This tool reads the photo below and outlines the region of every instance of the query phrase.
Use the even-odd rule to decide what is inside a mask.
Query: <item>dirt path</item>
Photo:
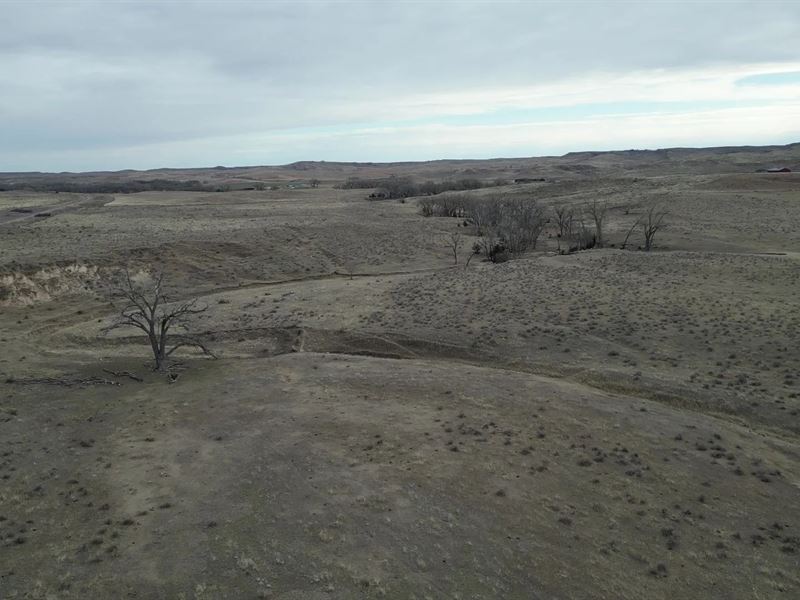
[[[234,286],[217,287],[204,292],[203,297],[233,291],[273,287],[292,283],[299,284],[322,281],[349,279],[357,279],[387,277],[431,273],[453,270],[453,266],[381,272],[343,273],[336,271],[331,273],[268,281],[256,281]]]

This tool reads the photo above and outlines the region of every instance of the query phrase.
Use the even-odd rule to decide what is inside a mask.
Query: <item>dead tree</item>
[[[460,250],[463,247],[464,239],[460,232],[452,232],[446,235],[445,240],[447,246],[453,254],[454,261],[454,265],[458,265],[458,258]]]
[[[628,241],[632,233],[637,227],[640,223],[642,218],[640,215],[633,223],[627,232],[623,242],[620,247],[624,250],[627,247]]]
[[[599,248],[604,246],[603,230],[603,226],[608,210],[607,202],[594,199],[591,203],[587,204],[586,211],[593,220],[595,225],[595,246]]]
[[[106,333],[115,329],[131,327],[141,330],[146,334],[152,350],[154,361],[154,370],[165,371],[168,358],[178,349],[184,347],[194,347],[200,349],[206,355],[216,358],[215,354],[203,343],[189,333],[173,333],[177,329],[185,330],[192,316],[205,312],[209,307],[198,305],[197,299],[169,304],[163,289],[164,273],[157,274],[151,285],[139,285],[133,282],[129,273],[126,269],[123,282],[117,291],[127,302],[114,322],[104,329]]]
[[[502,201],[502,196],[493,196],[491,197],[474,199],[467,210],[467,214],[468,218],[475,227],[477,236],[483,236],[488,230],[498,225],[501,215],[500,205]]]
[[[572,209],[568,205],[554,206],[554,211],[558,228],[557,240],[559,254],[561,251],[561,239],[572,237],[574,213]]]
[[[583,215],[579,213],[571,223],[571,230],[569,236],[569,243],[567,253],[591,249],[596,246],[596,234],[591,232],[587,227],[583,219]]]
[[[652,249],[654,238],[657,232],[664,226],[663,221],[668,212],[660,208],[656,205],[652,205],[648,211],[642,222],[643,232],[645,240],[644,250],[649,251]]]
[[[542,208],[533,200],[518,198],[507,198],[499,205],[500,211],[500,237],[508,251],[516,255],[521,254],[530,249],[535,249],[539,238],[547,222]]]
[[[468,267],[473,257],[479,255],[481,251],[481,245],[478,243],[476,243],[471,247],[469,255],[465,264],[465,271]]]
[[[508,259],[508,255],[498,228],[497,226],[491,226],[484,229],[483,235],[478,238],[476,245],[489,261],[493,263],[504,262]]]
[[[573,215],[573,209],[566,205],[562,205],[560,206],[555,206],[554,211],[558,228],[558,237],[566,237],[571,231],[572,227]]]
[[[420,210],[420,214],[425,217],[429,217],[434,216],[437,206],[435,199],[431,197],[422,197],[417,202]]]

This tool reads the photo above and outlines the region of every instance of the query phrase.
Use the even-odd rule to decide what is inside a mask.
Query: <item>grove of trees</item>
[[[451,193],[419,198],[417,202],[421,215],[428,217],[453,217],[463,219],[465,225],[470,226],[477,238],[473,246],[473,253],[483,255],[492,262],[501,262],[535,248],[546,227],[550,230],[550,237],[555,237],[559,253],[569,253],[604,246],[606,222],[610,209],[606,201],[595,201],[583,204],[559,204],[546,211],[535,199],[494,194],[482,196]],[[663,228],[666,212],[663,208],[653,205],[628,228],[621,248],[625,249],[633,232],[640,228],[644,241],[640,249],[651,251],[656,233]],[[454,252],[457,264],[457,248],[454,237],[449,246]]]
[[[410,177],[392,176],[384,178],[369,178],[351,177],[337,187],[341,189],[376,189],[370,197],[382,199],[399,199],[420,196],[430,196],[440,194],[449,191],[463,191],[479,189],[486,187],[499,186],[507,184],[502,180],[494,180],[489,183],[476,178],[464,178],[456,180],[447,180],[438,182],[428,181],[417,183]]]

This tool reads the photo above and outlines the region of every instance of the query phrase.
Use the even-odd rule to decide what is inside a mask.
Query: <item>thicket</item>
[[[486,187],[499,186],[508,183],[503,180],[495,180],[488,182],[475,178],[465,178],[454,180],[415,182],[411,177],[395,176],[381,178],[371,178],[351,177],[335,187],[342,189],[373,189],[377,191],[370,196],[377,199],[399,199],[420,196],[431,196],[450,191],[463,191],[479,189]]]

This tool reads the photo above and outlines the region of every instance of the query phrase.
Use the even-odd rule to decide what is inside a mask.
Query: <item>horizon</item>
[[[775,2],[656,4],[613,3],[614,19],[608,18],[609,3],[374,3],[352,2],[251,3],[192,3],[6,2],[0,8],[12,25],[0,43],[0,66],[7,75],[6,91],[0,101],[0,172],[77,173],[103,171],[205,168],[196,164],[278,166],[303,161],[378,163],[558,156],[574,152],[607,152],[641,149],[784,145],[800,140],[800,5]]]
[[[374,161],[308,159],[302,159],[280,164],[237,164],[227,165],[223,164],[192,166],[160,166],[142,169],[129,168],[111,169],[93,169],[81,171],[0,171],[0,175],[16,174],[71,175],[80,175],[98,173],[120,173],[130,171],[145,173],[150,171],[185,170],[194,170],[198,171],[220,169],[230,170],[241,169],[270,168],[279,169],[302,163],[357,165],[357,166],[370,165],[420,164],[438,162],[474,162],[514,160],[549,159],[563,158],[572,154],[607,154],[629,152],[655,152],[689,150],[694,151],[725,149],[741,149],[773,147],[779,148],[800,145],[800,141],[791,141],[784,144],[768,144],[760,145],[750,144],[715,146],[680,146],[653,148],[587,149],[566,152],[562,154],[521,156],[465,157],[450,157],[421,160]]]

